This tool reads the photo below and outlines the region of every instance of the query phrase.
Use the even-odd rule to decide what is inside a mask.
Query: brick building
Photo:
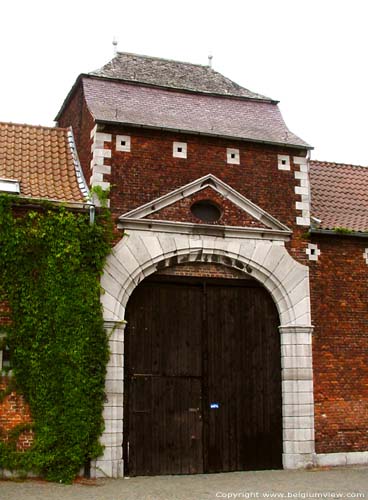
[[[116,242],[102,278],[105,326],[110,335],[111,356],[106,383],[104,454],[95,464],[95,473],[111,476],[205,472],[368,462],[367,278],[368,246],[367,242],[368,174],[364,167],[310,161],[310,146],[286,128],[276,101],[243,88],[208,67],[118,52],[115,58],[100,70],[79,76],[55,119],[63,130],[72,127],[86,183],[109,190],[109,202],[116,224]]]
[[[79,162],[72,131],[71,129],[53,128],[6,123],[0,123],[0,194],[5,193],[19,197],[19,204],[14,209],[19,217],[30,210],[39,210],[46,199],[51,205],[62,205],[74,210],[89,210],[90,202],[85,201],[89,194]],[[0,400],[0,439],[7,441],[12,430],[19,425],[29,423],[31,419],[29,408],[23,397],[18,394],[12,392]],[[7,369],[11,368],[11,361],[8,350],[0,350],[0,372],[4,370],[0,382],[0,392],[8,386],[9,376]],[[24,450],[30,447],[33,441],[33,431],[26,430],[20,434],[17,444],[17,450]],[[2,340],[2,327],[10,321],[8,304],[0,302],[0,340]]]

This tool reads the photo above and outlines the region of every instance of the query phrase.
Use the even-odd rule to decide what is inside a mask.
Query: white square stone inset
[[[126,152],[130,152],[131,150],[131,138],[130,136],[122,135],[117,135],[116,138],[116,151]]]
[[[227,148],[227,163],[230,164],[240,164],[240,154],[239,149]]]
[[[310,244],[312,243],[308,244],[308,248],[306,250],[306,254],[308,255],[308,259],[312,261],[318,261],[318,258],[321,253],[322,252],[318,249],[318,245],[316,244]]]
[[[367,264],[368,264],[368,248],[366,248],[363,254],[363,258],[364,258]]]
[[[173,145],[173,157],[182,158],[187,158],[187,143],[179,142],[174,142]]]
[[[290,170],[290,157],[287,155],[278,155],[278,169],[281,170],[286,170],[284,171]]]

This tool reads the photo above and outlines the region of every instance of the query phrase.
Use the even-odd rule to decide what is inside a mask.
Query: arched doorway
[[[166,276],[154,274],[137,286],[130,297],[126,312],[127,326],[125,333],[124,454],[125,472],[134,475],[180,474],[274,468],[282,468],[282,410],[279,317],[275,304],[267,290],[254,279],[227,279],[180,276]]]

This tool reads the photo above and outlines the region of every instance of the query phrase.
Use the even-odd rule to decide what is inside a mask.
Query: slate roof
[[[277,105],[268,101],[233,98],[201,94],[151,87],[83,75],[81,78],[87,105],[96,121],[157,128],[168,130],[245,140],[306,148],[310,147],[307,143],[288,130]]]
[[[20,196],[68,202],[84,202],[88,191],[86,187],[76,152],[72,133],[70,129],[62,128],[53,128],[0,122],[0,179],[20,180]]]
[[[320,229],[332,230],[336,228],[345,228],[357,232],[368,232],[368,167],[320,161],[310,161],[310,175],[312,198],[312,215],[322,220],[318,227]]]
[[[182,89],[196,92],[200,92],[265,100],[272,101],[272,99],[256,93],[252,92],[229,79],[208,66],[177,61],[130,53],[118,52],[112,60],[101,68],[90,73],[93,75],[146,84],[175,89]]]

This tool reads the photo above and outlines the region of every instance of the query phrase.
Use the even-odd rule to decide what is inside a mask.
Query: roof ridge
[[[120,55],[118,54],[125,55],[143,57],[149,59],[159,60],[178,63],[208,68],[215,72],[216,72],[212,67],[207,64],[194,63],[187,61],[183,61],[175,59],[152,56],[145,54],[141,54],[123,51],[117,51],[116,55]]]
[[[55,131],[61,130],[67,132],[69,128],[65,127],[59,127],[53,126],[55,127],[40,125],[34,125],[26,123],[6,122],[0,121],[0,126],[3,125],[9,125],[19,127],[39,128],[49,130],[57,130]]]

